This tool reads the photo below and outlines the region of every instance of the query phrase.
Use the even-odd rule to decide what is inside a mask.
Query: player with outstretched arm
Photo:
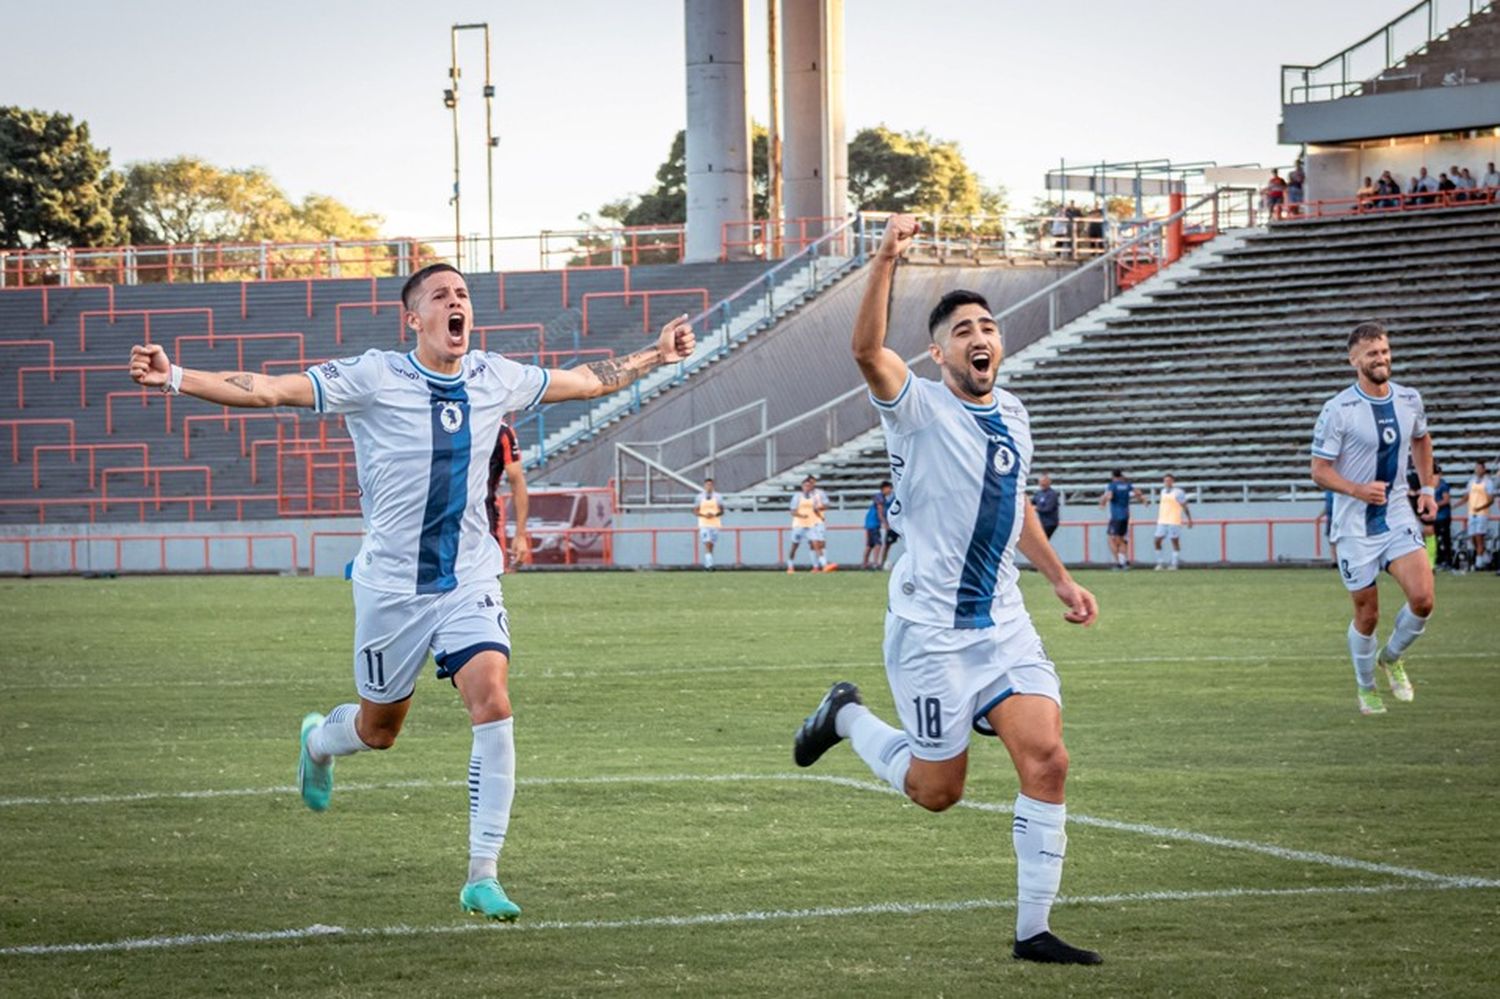
[[[464,276],[450,265],[433,264],[413,274],[402,289],[403,323],[416,334],[414,351],[375,350],[287,375],[197,371],[173,365],[159,344],[132,347],[129,373],[138,384],[234,407],[294,406],[343,415],[355,449],[365,537],[353,564],[354,640],[352,662],[358,700],[303,718],[297,783],[304,802],[316,812],[329,808],[335,758],[393,746],[409,709],[415,681],[430,651],[439,677],[451,679],[470,715],[473,739],[467,770],[469,798],[469,873],[460,894],[461,908],[494,919],[515,919],[520,911],[497,881],[498,857],[506,835],[515,787],[513,720],[507,680],[511,651],[508,623],[497,578],[503,567],[502,549],[490,531],[485,505],[489,461],[503,414],[549,402],[596,397],[626,387],[647,371],[690,355],[696,342],[685,315],[666,324],[654,346],[638,352],[565,370],[518,364],[500,354],[469,350],[473,312]]]

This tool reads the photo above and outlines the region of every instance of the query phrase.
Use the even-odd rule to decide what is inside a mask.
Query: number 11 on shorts
[[[942,716],[940,699],[936,697],[917,697],[913,699],[916,714],[916,721],[919,737],[935,740],[942,739]]]
[[[379,650],[366,649],[363,653],[367,674],[368,685],[379,690],[385,686],[383,651]]]

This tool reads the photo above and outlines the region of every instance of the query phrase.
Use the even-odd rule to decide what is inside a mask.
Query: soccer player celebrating
[[[927,810],[944,811],[960,799],[965,782],[969,731],[998,735],[1011,755],[1021,782],[1012,820],[1019,896],[1014,957],[1050,963],[1099,964],[1099,954],[1065,944],[1049,931],[1049,912],[1060,885],[1066,843],[1064,789],[1069,757],[1062,741],[1059,681],[1022,602],[1013,552],[1019,550],[1049,580],[1071,623],[1088,624],[1098,615],[1094,597],[1071,578],[1048,541],[1024,490],[1032,452],[1028,412],[1014,396],[994,386],[1003,348],[999,329],[982,296],[957,290],[943,296],[929,317],[930,354],[941,370],[941,382],[914,377],[898,354],[886,347],[887,302],[897,261],[918,231],[914,217],[899,214],[888,220],[855,323],[851,347],[883,423],[894,474],[896,500],[890,511],[890,524],[908,541],[906,550],[891,572],[883,658],[903,728],[892,728],[868,710],[853,683],[836,682],[795,736],[794,759],[805,768],[845,737],[874,773]]]
[[[488,526],[485,502],[489,461],[503,413],[547,402],[596,397],[629,385],[649,369],[690,355],[696,342],[684,315],[666,324],[654,346],[636,353],[565,370],[520,365],[497,353],[469,352],[473,313],[465,280],[454,267],[436,263],[413,274],[402,289],[403,323],[416,334],[414,351],[375,350],[285,376],[190,370],[172,364],[159,344],[132,347],[129,373],[138,384],[234,407],[295,406],[344,415],[356,454],[365,537],[352,569],[355,620],[354,677],[359,700],[302,719],[298,787],[307,806],[321,812],[330,805],[335,757],[393,746],[410,706],[415,680],[430,650],[440,677],[452,680],[469,714],[474,738],[467,771],[469,794],[469,874],[459,897],[463,909],[489,918],[513,920],[520,912],[496,880],[498,858],[507,830],[515,784],[512,706],[506,685],[511,645],[498,579],[504,556]]]
[[[1431,518],[1436,514],[1432,445],[1419,392],[1391,381],[1391,353],[1386,330],[1376,321],[1358,324],[1348,338],[1348,361],[1358,374],[1355,383],[1328,400],[1315,425],[1311,450],[1311,476],[1319,486],[1335,492],[1331,539],[1337,546],[1338,569],[1353,601],[1353,616],[1347,640],[1356,675],[1359,710],[1367,716],[1386,712],[1375,682],[1377,659],[1397,700],[1410,702],[1415,696],[1401,657],[1423,632],[1434,605],[1434,582],[1418,517]],[[1378,598],[1377,577],[1382,568],[1390,572],[1407,596],[1385,648],[1377,651]],[[1422,484],[1416,514],[1396,487],[1411,456]]]

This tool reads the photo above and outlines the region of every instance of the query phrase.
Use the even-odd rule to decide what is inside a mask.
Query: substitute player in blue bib
[[[132,347],[129,371],[136,383],[235,407],[295,406],[343,415],[355,450],[365,537],[352,569],[355,616],[353,667],[358,700],[303,718],[297,783],[304,802],[316,812],[330,807],[334,758],[393,746],[409,709],[416,678],[430,652],[440,677],[452,680],[469,712],[473,738],[467,772],[469,792],[469,874],[459,896],[463,910],[498,919],[515,919],[520,911],[497,882],[498,856],[506,835],[515,786],[512,707],[506,682],[512,646],[497,576],[503,570],[503,552],[489,528],[486,500],[490,458],[503,414],[547,402],[596,397],[627,386],[647,370],[690,355],[695,341],[684,315],[667,324],[655,345],[637,353],[561,371],[518,364],[501,354],[468,350],[474,316],[465,282],[455,267],[437,263],[415,273],[402,288],[403,322],[414,334],[414,351],[373,350],[285,376],[189,370],[172,364],[160,345]]]
[[[906,550],[891,572],[884,642],[885,665],[902,726],[894,729],[868,711],[856,686],[837,682],[795,736],[794,759],[807,767],[845,737],[873,772],[922,807],[941,812],[960,800],[965,782],[970,731],[1000,736],[1021,778],[1012,821],[1018,888],[1014,957],[1050,963],[1099,963],[1099,954],[1068,945],[1050,932],[1047,918],[1060,884],[1066,842],[1064,788],[1069,758],[1062,740],[1059,681],[1022,602],[1014,556],[1017,549],[1048,579],[1072,623],[1088,624],[1098,615],[1094,597],[1073,581],[1050,545],[1025,492],[1032,451],[1028,413],[1014,396],[994,386],[1002,352],[1001,334],[982,296],[958,290],[944,295],[929,318],[930,354],[941,370],[941,382],[914,377],[898,354],[885,347],[887,304],[896,263],[918,230],[914,217],[899,214],[888,221],[856,320],[852,348],[885,431],[896,488],[889,523],[906,540]]]
[[[1318,485],[1335,493],[1330,536],[1336,547],[1338,568],[1355,606],[1347,640],[1356,676],[1359,711],[1367,716],[1386,712],[1375,685],[1377,664],[1385,674],[1393,695],[1400,701],[1413,701],[1414,694],[1402,655],[1423,632],[1434,605],[1434,581],[1418,516],[1431,519],[1436,512],[1432,446],[1420,393],[1390,380],[1391,353],[1386,330],[1376,322],[1357,325],[1348,338],[1349,363],[1357,372],[1356,382],[1326,402],[1315,426],[1311,450],[1311,476]],[[1385,648],[1380,649],[1375,635],[1379,617],[1377,579],[1383,569],[1391,574],[1406,595]],[[1403,483],[1409,456],[1422,483],[1415,514],[1398,483]]]

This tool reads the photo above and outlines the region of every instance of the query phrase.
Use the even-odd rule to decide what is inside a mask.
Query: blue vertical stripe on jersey
[[[1394,392],[1384,401],[1369,401],[1375,425],[1378,448],[1376,462],[1375,479],[1386,483],[1387,504],[1366,504],[1365,519],[1367,537],[1388,533],[1387,516],[1388,505],[1396,493],[1396,483],[1398,475],[1398,460],[1401,448],[1401,431],[1394,404]]]
[[[472,444],[469,400],[462,383],[445,385],[429,381],[432,448],[426,506],[420,535],[416,593],[449,592],[457,587],[455,568],[461,523],[468,497],[468,475]],[[461,415],[460,427],[451,432],[443,427],[442,414],[446,404],[457,404]]]
[[[994,623],[991,613],[999,567],[1012,531],[1016,514],[1020,460],[1014,442],[997,411],[973,414],[979,428],[988,439],[985,457],[984,477],[979,508],[962,570],[955,608],[954,627],[960,629],[990,628]],[[996,467],[996,455],[1001,448],[1007,448],[1012,455],[1009,472],[1002,474]]]

